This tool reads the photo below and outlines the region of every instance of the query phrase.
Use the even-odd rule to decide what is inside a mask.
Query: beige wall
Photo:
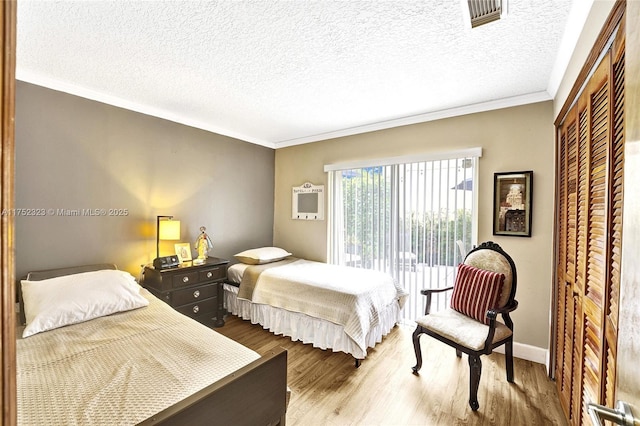
[[[272,244],[274,150],[197,129],[18,81],[16,105],[16,206],[23,208],[64,209],[128,209],[127,216],[69,217],[51,213],[41,217],[16,217],[16,269],[18,278],[30,270],[100,262],[112,262],[137,276],[141,265],[152,261],[155,256],[155,215],[174,215],[182,224],[182,242],[194,243],[200,226],[205,225],[214,243],[213,255],[225,258],[248,246]],[[161,255],[174,254],[173,241],[161,244]]]
[[[298,256],[322,261],[326,261],[327,245],[327,221],[300,221],[291,219],[291,188],[307,181],[327,185],[327,176],[323,170],[325,164],[364,159],[398,156],[418,153],[447,151],[481,146],[484,154],[480,160],[479,203],[479,241],[493,240],[501,245],[515,260],[518,272],[518,299],[521,305],[514,314],[517,342],[541,348],[548,348],[550,299],[552,278],[554,170],[553,102],[544,102],[535,104],[475,114],[373,132],[276,150],[275,161],[275,195],[274,244],[289,250]],[[493,236],[492,229],[493,172],[534,170],[534,178],[532,238]]]

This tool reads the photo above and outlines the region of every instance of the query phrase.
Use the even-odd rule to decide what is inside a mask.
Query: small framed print
[[[493,234],[498,235],[531,237],[533,175],[533,171],[516,172],[494,173],[494,189]]]
[[[178,243],[180,244],[175,244],[175,251],[178,258],[181,263],[187,262],[192,260],[192,256],[190,244],[188,243]]]

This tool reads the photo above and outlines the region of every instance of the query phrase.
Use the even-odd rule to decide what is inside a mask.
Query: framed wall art
[[[533,171],[514,172],[494,173],[494,198],[493,221],[493,234],[497,235],[530,237],[531,233],[532,213]]]

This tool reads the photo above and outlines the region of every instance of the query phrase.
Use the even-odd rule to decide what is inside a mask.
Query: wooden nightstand
[[[190,264],[171,269],[157,270],[152,266],[145,266],[141,284],[158,298],[164,301],[178,311],[207,325],[219,327],[224,325],[223,312],[222,283],[226,278],[228,261],[220,258],[209,257],[204,264],[198,265]]]

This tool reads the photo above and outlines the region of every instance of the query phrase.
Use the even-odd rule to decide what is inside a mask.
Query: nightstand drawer
[[[186,273],[178,273],[173,276],[172,281],[173,287],[179,287],[196,284],[199,282],[199,276],[197,271]]]
[[[217,296],[217,290],[218,283],[205,285],[194,288],[185,289],[181,290],[177,290],[172,293],[172,305],[177,307],[185,304],[197,302],[201,300]]]
[[[222,266],[211,268],[199,271],[199,280],[202,282],[210,280],[220,279],[226,277],[226,267]]]
[[[176,308],[177,311],[188,316],[193,317],[197,315],[201,315],[205,313],[215,313],[217,306],[217,298],[211,298],[202,301],[183,306],[177,307]]]
[[[210,257],[200,264],[184,264],[177,268],[163,270],[154,268],[149,265],[144,267],[141,284],[153,294],[180,312],[199,321],[209,323],[214,319],[212,326],[217,327],[224,326],[224,310],[222,294],[222,283],[226,277],[228,260]]]

